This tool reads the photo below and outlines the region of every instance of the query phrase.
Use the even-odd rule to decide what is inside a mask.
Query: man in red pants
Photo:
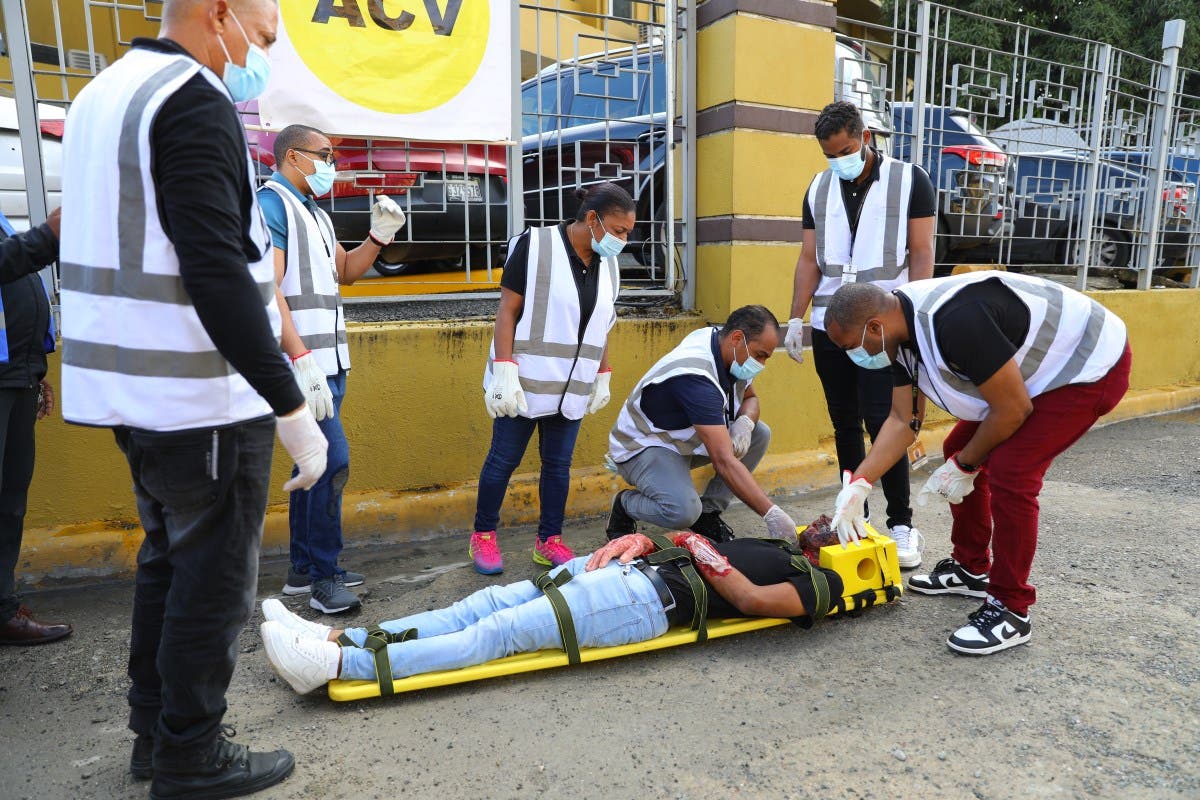
[[[826,313],[827,333],[852,359],[892,365],[895,385],[891,413],[865,460],[853,474],[845,472],[833,522],[843,544],[863,537],[863,504],[874,482],[917,440],[927,397],[960,420],[944,442],[945,464],[933,473],[918,497],[918,505],[939,496],[951,503],[953,552],[928,574],[911,576],[908,584],[915,592],[984,598],[984,604],[946,641],[951,650],[984,656],[1029,641],[1031,630],[1029,610],[1037,594],[1028,581],[1036,547],[1040,490],[1049,464],[1118,404],[1128,388],[1131,358],[1124,322],[1087,296],[1048,281],[1009,273],[980,272],[908,284],[890,293],[868,284],[845,285],[836,292]]]

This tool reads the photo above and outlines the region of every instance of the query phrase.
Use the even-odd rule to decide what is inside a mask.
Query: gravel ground
[[[1200,798],[1200,648],[1189,578],[1200,548],[1186,527],[1200,515],[1200,413],[1126,422],[1094,431],[1052,468],[1042,494],[1042,537],[1033,577],[1040,590],[1031,644],[983,659],[953,655],[942,642],[976,605],[968,599],[910,596],[850,619],[825,621],[810,631],[776,628],[697,646],[360,703],[336,704],[321,695],[298,697],[268,669],[257,633],[258,614],[243,635],[226,718],[253,747],[287,746],[298,757],[295,775],[261,797],[630,798],[885,798],[922,795],[943,798]],[[131,589],[125,584],[51,591],[26,598],[42,617],[73,621],[77,633],[63,644],[5,651],[0,687],[0,798],[143,798],[148,791],[125,771],[131,737],[124,727],[124,664]],[[369,575],[359,624],[445,604],[487,583],[465,565],[465,541],[457,540],[347,553],[346,565]],[[926,566],[948,554],[948,511],[941,507],[918,512],[927,539]],[[530,528],[502,532],[510,580],[531,577]],[[780,498],[799,521],[829,510],[832,492]],[[573,522],[566,535],[580,552],[601,542],[603,521]],[[271,596],[284,581],[285,563],[263,563],[259,597]],[[726,516],[737,529],[756,532],[762,524],[740,505]]]

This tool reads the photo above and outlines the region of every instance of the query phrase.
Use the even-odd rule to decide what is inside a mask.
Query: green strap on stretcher
[[[533,583],[546,595],[552,606],[558,626],[564,650],[567,655],[569,664],[574,665],[581,662],[579,643],[568,604],[560,591],[560,587],[570,581],[572,575],[565,570],[552,578],[549,571],[538,576]]]
[[[655,543],[659,550],[644,557],[645,562],[653,566],[671,563],[678,567],[688,583],[694,599],[694,611],[690,627],[697,632],[697,642],[705,642],[708,637],[707,627],[708,599],[707,587],[693,565],[691,553],[687,549],[676,546],[662,534],[645,534]]]
[[[407,641],[418,637],[418,628],[409,628],[397,633],[390,633],[379,627],[368,631],[366,640],[362,648],[373,652],[376,669],[376,677],[382,697],[394,694],[394,684],[386,645]],[[346,647],[359,647],[344,631],[335,642],[341,646]]]

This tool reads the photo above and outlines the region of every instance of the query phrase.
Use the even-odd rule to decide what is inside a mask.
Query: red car
[[[507,151],[504,145],[442,143],[331,136],[338,160],[338,172],[333,191],[317,203],[330,214],[339,240],[348,248],[363,242],[369,230],[370,208],[375,194],[386,194],[400,204],[409,219],[394,243],[382,250],[375,269],[386,276],[421,270],[461,269],[469,249],[472,270],[498,265],[507,239]],[[265,180],[274,168],[273,146],[276,134],[259,129],[257,101],[249,101],[241,106],[251,152],[260,166],[260,178]]]

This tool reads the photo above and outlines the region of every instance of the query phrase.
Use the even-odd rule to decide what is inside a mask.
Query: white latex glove
[[[955,456],[951,456],[947,461],[932,474],[918,495],[917,500],[918,505],[925,506],[931,498],[943,498],[953,505],[959,503],[974,490],[974,482],[978,472],[967,472],[962,469]]]
[[[866,538],[865,503],[872,489],[872,484],[862,477],[851,481],[852,475],[848,470],[843,472],[842,482],[843,486],[835,501],[835,513],[831,525],[836,531],[844,550],[849,542]]]
[[[773,505],[763,517],[767,525],[769,538],[782,539],[792,544],[798,544],[797,527],[792,518],[777,505]]]
[[[390,243],[399,229],[403,227],[406,221],[406,216],[398,204],[385,195],[379,195],[372,208],[370,233],[372,237],[385,244]]]
[[[294,376],[299,387],[304,394],[315,420],[320,421],[333,416],[334,408],[332,394],[324,371],[318,365],[310,350],[293,361]]]
[[[519,381],[518,366],[515,361],[497,360],[493,364],[493,377],[485,392],[485,406],[490,417],[494,419],[502,415],[514,418],[520,412],[529,410]]]
[[[787,332],[785,336],[785,346],[790,357],[798,363],[803,363],[803,331],[804,323],[801,318],[793,318],[789,320]]]
[[[729,428],[729,432],[735,457],[739,459],[743,458],[748,451],[750,445],[752,433],[755,427],[755,421],[744,415],[736,418]]]
[[[611,374],[611,370],[599,372],[593,385],[586,410],[588,414],[593,414],[599,411],[609,403],[611,398],[610,385]]]
[[[310,489],[326,471],[328,442],[315,420],[306,403],[296,411],[284,416],[277,417],[277,433],[281,443],[292,458],[299,470],[297,475],[284,484],[283,489],[287,492]]]

